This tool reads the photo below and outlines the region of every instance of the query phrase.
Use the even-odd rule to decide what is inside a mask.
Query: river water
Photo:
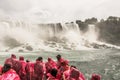
[[[0,64],[4,64],[5,59],[9,57],[12,53],[16,54],[17,58],[20,56],[24,56],[25,58],[26,59],[30,59],[33,63],[35,60],[38,56],[42,56],[44,61],[47,61],[47,58],[50,57],[54,59],[55,60],[56,60],[56,56],[57,54],[61,54],[63,58],[64,58],[70,61],[69,65],[74,65],[84,74],[86,79],[89,80],[90,80],[91,74],[94,73],[100,74],[102,76],[102,80],[120,80],[120,51],[119,49],[95,49],[93,50],[77,50],[79,51],[75,50],[75,51],[72,50],[68,51],[70,50],[60,51],[45,51],[29,52],[21,52],[23,53],[17,52],[0,52],[1,53],[0,56]]]

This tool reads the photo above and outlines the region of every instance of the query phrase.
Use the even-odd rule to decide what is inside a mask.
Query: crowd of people
[[[11,54],[11,57],[6,59],[4,63],[4,66],[0,66],[0,80],[85,80],[85,78],[82,72],[79,71],[76,67],[76,66],[71,65],[70,67],[69,62],[69,61],[65,59],[59,54],[56,56],[57,60],[58,61],[54,61],[52,58],[48,57],[48,61],[46,62],[44,62],[42,57],[38,57],[35,62],[32,62],[27,59],[26,61],[25,61],[23,56],[19,56],[19,59],[17,59],[15,54]],[[101,80],[101,76],[97,74],[93,74],[91,78],[91,80]]]

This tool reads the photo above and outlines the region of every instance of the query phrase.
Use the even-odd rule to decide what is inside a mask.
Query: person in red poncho
[[[66,60],[61,63],[62,67],[60,67],[64,69],[62,69],[63,71],[62,75],[64,75],[64,78],[67,79],[70,75],[70,67],[68,63],[70,63]]]
[[[45,73],[44,69],[44,65],[42,60],[44,59],[42,57],[38,57],[36,60],[35,64],[34,65],[34,80],[43,80],[44,76],[44,71]]]
[[[56,70],[55,68],[51,70],[50,73],[47,74],[47,76],[49,76],[47,80],[60,80],[58,79],[57,78],[57,71],[58,73],[57,68]]]
[[[0,80],[20,80],[20,77],[18,75],[15,71],[15,70],[12,69],[10,64],[4,64],[3,68],[2,69],[2,73],[4,73],[0,76]]]
[[[30,60],[26,60],[26,68],[25,66],[26,76],[27,80],[34,80],[34,63],[29,61]]]
[[[16,59],[16,55],[12,54],[11,53],[11,57],[7,59],[6,58],[5,64],[11,64],[12,69],[13,69],[18,73],[20,68],[19,64],[20,66],[20,64],[18,60]]]
[[[71,67],[70,72],[70,76],[66,79],[69,80],[85,80],[85,78],[83,74],[77,69],[73,67]]]
[[[19,58],[20,66],[19,64],[20,68],[20,69],[18,73],[21,79],[22,80],[26,80],[26,70],[25,72],[26,62],[24,61],[24,57],[22,56],[20,56]]]
[[[46,74],[49,73],[50,73],[50,71],[54,68],[58,69],[57,68],[57,66],[55,61],[53,60],[51,59],[53,58],[48,58],[48,62],[45,63],[46,70]]]
[[[69,78],[70,72],[70,66],[68,65],[68,61],[67,60],[63,60],[65,61],[61,62],[61,66],[58,70],[58,73],[57,78],[60,80],[66,80],[67,78],[68,76]]]
[[[70,63],[66,60],[62,62],[61,65],[63,67],[61,67],[63,71],[63,73],[61,70],[60,74],[61,72],[63,77],[62,78],[66,80],[85,80],[84,75],[77,69],[73,67],[70,67],[68,63]]]
[[[2,65],[0,65],[0,76],[2,73]]]
[[[61,62],[65,61],[64,60],[59,53],[56,57],[57,59],[57,68],[59,69],[61,66]]]
[[[11,67],[13,67],[13,65],[16,60],[16,55],[12,54],[11,53],[11,57],[6,59],[5,62],[5,64],[11,64]]]
[[[92,76],[91,80],[101,80],[101,76],[97,74],[92,74]]]

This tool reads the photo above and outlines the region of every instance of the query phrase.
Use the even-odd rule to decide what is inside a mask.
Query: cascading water
[[[80,29],[77,24],[73,22],[69,23],[58,23],[52,24],[54,23],[48,24],[38,24],[26,23],[23,21],[16,20],[16,21],[11,20],[9,21],[1,21],[0,24],[0,29],[0,46],[2,51],[9,50],[16,50],[16,48],[21,49],[24,51],[23,48],[25,48],[29,46],[29,47],[34,48],[33,50],[52,50],[54,49],[57,50],[63,49],[62,50],[66,49],[70,49],[75,50],[92,48],[97,44],[101,44],[97,41],[98,34],[98,30],[97,32],[96,29],[94,25],[88,25],[88,31],[86,33],[82,33],[82,31],[80,31]],[[30,50],[28,48],[26,49]],[[93,44],[94,42],[95,44]]]
[[[97,41],[98,33],[97,28],[96,30],[95,25],[88,25],[88,30],[85,34],[85,38],[90,42],[96,42]]]

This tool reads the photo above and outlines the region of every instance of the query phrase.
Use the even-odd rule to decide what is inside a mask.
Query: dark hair
[[[27,58],[26,62],[30,62],[29,58],[28,60]]]
[[[21,56],[20,55],[19,60],[24,60],[24,58],[25,57]]]
[[[101,80],[101,76],[97,74],[92,74],[92,76],[91,80]]]
[[[55,57],[59,60],[61,57],[61,55],[59,54]]]
[[[38,61],[42,61],[44,59],[42,57],[38,57],[37,59]]]
[[[61,57],[61,55],[59,54],[55,57]]]
[[[65,60],[61,62],[61,66],[64,66],[69,65],[69,62],[66,60]]]
[[[73,65],[70,66],[76,69],[77,67]]]
[[[9,64],[4,64],[3,68],[2,69],[2,73],[4,73],[11,69],[11,65]]]
[[[16,58],[16,55],[15,54],[11,54],[11,58]]]
[[[58,71],[56,70],[58,69],[53,68],[55,69],[52,69],[50,73],[51,73],[52,76],[56,77]]]
[[[51,61],[52,60],[49,56],[48,59],[48,61]]]

